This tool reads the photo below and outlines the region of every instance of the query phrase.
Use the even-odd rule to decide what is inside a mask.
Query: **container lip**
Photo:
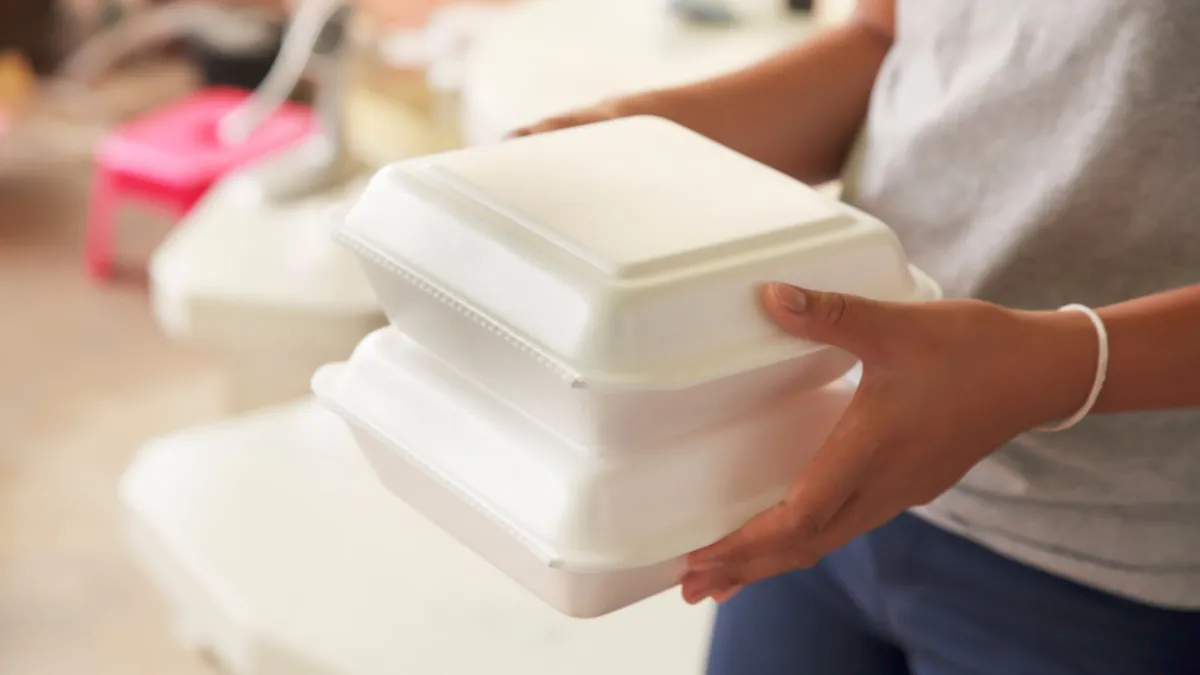
[[[423,454],[413,452],[408,443],[402,443],[378,423],[339,399],[337,391],[340,383],[349,373],[349,362],[324,365],[312,377],[312,389],[318,403],[351,424],[370,434],[385,445],[395,455],[473,509],[486,519],[503,529],[546,566],[552,569],[589,573],[609,572],[640,568],[669,560],[685,553],[661,554],[640,558],[617,553],[603,554],[583,549],[557,549],[531,533],[507,513],[458,484],[453,478],[428,462]]]
[[[394,217],[383,210],[385,202],[362,199],[373,191],[369,185],[356,200],[336,216],[342,223],[333,229],[335,239],[364,261],[372,263],[502,339],[560,376],[571,387],[604,391],[676,391],[826,351],[829,346],[795,338],[778,329],[758,329],[733,341],[702,345],[699,350],[671,356],[658,363],[614,362],[601,352],[581,359],[563,344],[545,342],[546,334],[534,326],[518,326],[478,303],[475,291],[458,292],[405,254],[403,245],[391,241],[387,230],[370,226],[376,219]],[[835,246],[861,227],[868,231],[887,230],[881,222],[848,204],[828,211],[839,215],[813,222],[816,230],[799,239],[768,233],[747,240],[755,245],[731,252],[737,262],[705,254],[693,265],[659,270],[642,276],[618,276],[580,252],[578,245],[538,224],[535,219],[459,177],[435,157],[425,157],[394,164],[378,172],[370,181],[383,194],[399,188],[419,209],[450,210],[445,217],[477,235],[490,229],[532,238],[576,261],[590,285],[599,284],[617,293],[632,293],[640,287],[679,283],[684,277],[717,273],[731,265],[754,265],[757,261],[790,256],[811,245],[814,237]],[[941,296],[936,284],[911,264],[901,262],[886,274],[897,300],[908,301],[934,299]],[[888,230],[893,247],[900,245]],[[507,247],[508,254],[521,254]]]
[[[516,330],[494,319],[454,293],[400,262],[361,237],[348,232],[343,228],[335,231],[334,238],[361,258],[369,259],[382,266],[398,278],[459,313],[478,323],[490,332],[503,339],[572,385],[581,379],[582,375],[559,358],[523,336]]]
[[[566,358],[542,346],[538,341],[494,317],[382,249],[362,235],[343,226],[334,231],[334,238],[359,256],[371,259],[386,268],[396,276],[478,323],[557,374],[573,388],[615,391],[674,391],[711,382],[740,373],[767,367],[829,349],[827,345],[798,340],[782,333],[763,341],[733,346],[724,352],[705,352],[690,360],[678,361],[663,369],[617,372],[577,367]],[[906,301],[920,301],[941,299],[941,290],[935,281],[910,264],[908,270],[914,281],[914,293]],[[349,210],[340,211],[344,223]]]
[[[557,557],[547,546],[520,527],[512,519],[470,493],[442,472],[438,471],[426,461],[410,451],[379,424],[341,401],[337,391],[341,382],[349,373],[349,362],[326,364],[317,370],[312,379],[312,390],[318,403],[340,417],[351,425],[359,427],[388,446],[391,451],[441,487],[479,512],[482,516],[501,527],[516,539],[534,555],[548,565],[553,565]]]

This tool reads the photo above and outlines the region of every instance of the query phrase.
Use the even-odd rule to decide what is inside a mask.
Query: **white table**
[[[826,22],[802,16],[750,20],[729,28],[685,25],[667,13],[661,0],[527,0],[513,7],[479,38],[468,59],[462,95],[464,136],[469,144],[495,141],[512,129],[576,107],[587,105],[621,93],[684,83],[727,72],[754,63],[812,34]]]
[[[687,606],[673,591],[600,619],[581,621],[559,615],[393,497],[377,481],[340,420],[308,400],[148,442],[123,479],[120,490],[138,560],[171,600],[178,616],[181,635],[194,647],[206,649],[234,675],[365,675],[486,673],[490,675],[657,673],[685,675],[702,669],[711,609]]]
[[[270,198],[272,191],[305,175],[296,172],[313,146],[307,142],[224,178],[172,232],[152,256],[149,267],[153,306],[159,324],[170,336],[222,352],[231,368],[230,410],[242,411],[307,395],[311,374],[322,364],[345,358],[362,337],[385,322],[374,295],[352,254],[332,240],[333,212],[366,182],[367,175],[352,164],[330,185],[313,194],[283,200]]]

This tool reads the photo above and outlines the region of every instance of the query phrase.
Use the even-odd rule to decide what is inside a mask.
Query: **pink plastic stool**
[[[87,224],[85,247],[87,271],[95,279],[107,278],[111,272],[116,213],[123,200],[135,199],[158,206],[177,218],[187,214],[214,183],[228,172],[298,141],[315,128],[314,117],[308,107],[287,102],[278,108],[240,144],[222,144],[217,137],[217,128],[223,118],[248,99],[250,92],[235,89],[217,88],[200,91],[180,102],[116,129],[103,140],[95,154],[95,177]]]

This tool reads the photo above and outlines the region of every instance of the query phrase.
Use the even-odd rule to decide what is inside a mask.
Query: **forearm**
[[[1200,407],[1200,284],[1143,297],[1098,309],[1109,336],[1109,360],[1105,385],[1094,409],[1096,413]],[[1046,420],[1068,416],[1083,404],[1095,374],[1098,345],[1094,330],[1087,318],[1079,313],[1030,313],[1031,318],[1045,328],[1043,369],[1040,380],[1046,402]]]
[[[1200,407],[1200,284],[1173,291],[1144,297],[1104,308],[1099,312],[1109,333],[1110,357],[1106,386],[1097,404],[1097,412],[1110,412],[1187,407]]]
[[[890,35],[857,19],[810,40],[774,58],[732,74],[677,89],[650,94],[670,99],[671,118],[733,149],[814,185],[837,177],[866,115],[872,86],[890,46]]]

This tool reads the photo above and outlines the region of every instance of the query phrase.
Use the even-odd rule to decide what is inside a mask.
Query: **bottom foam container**
[[[313,387],[320,402],[345,420],[383,484],[417,510],[558,611],[580,618],[607,614],[676,585],[682,572],[682,556],[731,532],[756,513],[780,499],[794,474],[814,455],[853,396],[853,385],[842,380],[819,390],[799,392],[770,407],[725,424],[675,438],[652,449],[619,455],[599,454],[569,442],[453,370],[390,326],[367,336],[347,362],[325,366],[314,376]]]

